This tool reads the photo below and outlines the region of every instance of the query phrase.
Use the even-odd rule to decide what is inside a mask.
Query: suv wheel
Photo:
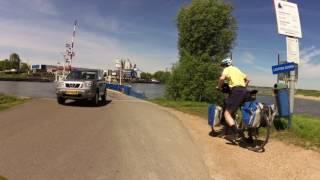
[[[94,98],[93,97],[92,101],[94,105],[98,105],[99,103],[99,92],[97,91]]]
[[[102,102],[106,102],[107,96],[107,90],[105,88],[104,93],[101,97]]]
[[[62,97],[57,97],[57,102],[60,104],[64,104],[65,103],[65,99]]]

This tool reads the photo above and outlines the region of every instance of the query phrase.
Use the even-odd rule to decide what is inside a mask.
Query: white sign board
[[[286,37],[287,51],[287,61],[289,62],[293,62],[297,64],[299,64],[300,59],[299,46],[299,40],[296,38]]]
[[[281,0],[274,0],[274,1],[276,16],[277,21],[278,33],[283,35],[296,37],[298,38],[302,38],[302,36],[300,20],[297,4],[288,2]]]

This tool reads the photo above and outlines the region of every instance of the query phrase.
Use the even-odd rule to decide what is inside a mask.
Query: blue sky
[[[175,19],[178,9],[184,4],[188,4],[192,0],[80,0],[76,1],[66,0],[0,0],[0,59],[7,58],[13,52],[17,52],[23,60],[32,64],[38,63],[55,64],[63,61],[64,44],[71,40],[73,20],[77,19],[79,23],[75,45],[76,56],[74,62],[74,66],[109,68],[114,68],[116,58],[128,58],[143,71],[152,72],[168,68],[178,60],[177,43],[177,34]],[[286,60],[285,37],[277,34],[273,0],[231,0],[235,7],[234,14],[238,22],[238,35],[233,52],[234,63],[241,68],[249,77],[254,85],[271,86],[275,83],[276,77],[272,75],[271,68],[276,62],[277,53],[281,54],[281,59]],[[320,16],[320,1],[313,0],[305,1],[292,0],[291,2],[298,3],[302,27],[303,37],[300,41],[301,64],[299,68],[299,75],[298,88],[320,89],[320,76],[318,72],[320,68],[320,37],[316,35],[320,30],[320,26],[316,23]]]

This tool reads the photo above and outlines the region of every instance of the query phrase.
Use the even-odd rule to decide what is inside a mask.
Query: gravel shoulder
[[[254,180],[255,179],[320,179],[320,154],[311,150],[306,150],[300,147],[286,144],[277,140],[271,139],[266,146],[266,151],[262,153],[253,152],[241,147],[228,144],[225,139],[213,137],[209,136],[210,128],[205,120],[199,117],[168,108],[162,107],[176,116],[188,130],[195,144],[201,149],[202,157],[209,170],[210,176],[217,180],[231,179],[235,180],[240,179]]]

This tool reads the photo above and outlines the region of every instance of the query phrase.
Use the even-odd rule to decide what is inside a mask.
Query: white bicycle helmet
[[[232,64],[232,60],[230,58],[226,58],[222,60],[221,63],[222,66],[230,66]]]

